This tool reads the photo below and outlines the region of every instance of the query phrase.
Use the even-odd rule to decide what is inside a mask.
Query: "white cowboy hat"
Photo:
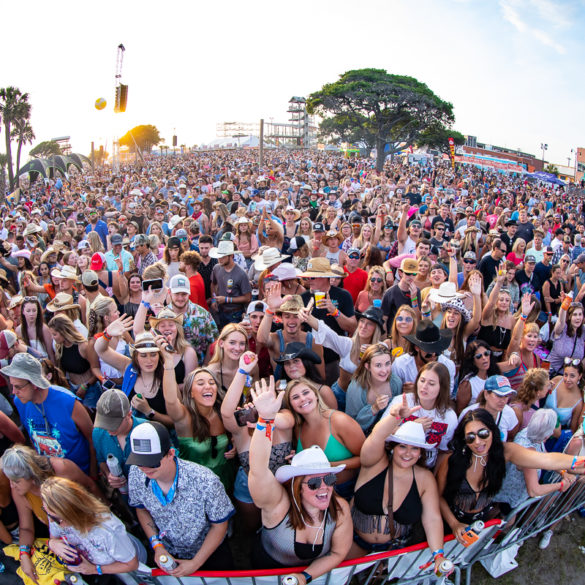
[[[396,432],[388,437],[385,441],[392,441],[400,444],[404,444],[426,449],[433,449],[437,447],[437,444],[430,444],[427,442],[423,425],[414,421],[407,421],[400,426]]]
[[[211,248],[209,252],[210,257],[218,259],[227,256],[235,254],[234,243],[231,241],[223,240],[219,242],[218,247]]]
[[[273,274],[277,277],[279,281],[291,280],[297,278],[301,271],[295,268],[291,263],[286,262],[279,265],[279,266],[274,269]]]
[[[262,271],[290,257],[290,255],[283,255],[277,248],[273,247],[269,247],[259,254],[252,256],[255,261],[254,266],[258,271]]]
[[[305,449],[299,453],[295,454],[291,461],[291,464],[282,466],[276,471],[275,477],[281,484],[295,477],[307,475],[312,475],[332,473],[337,474],[344,470],[346,466],[345,464],[332,467],[323,450],[318,445],[313,445],[312,447]]]
[[[177,215],[173,215],[169,221],[168,224],[170,230],[174,229],[179,223],[185,219]]]
[[[455,298],[460,298],[464,295],[457,293],[457,288],[455,283],[451,282],[444,282],[440,284],[439,289],[431,289],[429,293],[427,298],[439,304],[445,303]]]
[[[26,236],[37,233],[42,232],[42,228],[38,225],[33,223],[29,224],[28,224],[23,233],[23,236],[27,237]]]

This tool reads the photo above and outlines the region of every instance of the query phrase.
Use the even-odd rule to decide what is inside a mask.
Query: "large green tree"
[[[449,128],[440,124],[435,125],[431,125],[422,132],[417,142],[417,146],[426,146],[430,148],[435,149],[443,153],[448,154],[450,150],[449,141],[448,143],[449,138],[453,138],[456,147],[465,144],[465,136],[459,132]]]
[[[349,71],[341,75],[338,81],[326,84],[318,91],[311,94],[307,101],[307,111],[311,114],[320,114],[326,121],[325,131],[329,130],[329,135],[335,139],[354,135],[359,136],[366,146],[375,145],[377,152],[377,167],[380,172],[383,168],[386,154],[392,155],[406,146],[415,144],[424,130],[435,124],[448,126],[454,122],[453,105],[439,98],[423,83],[411,77],[390,74],[383,69],[362,69]]]
[[[16,139],[20,145],[19,149],[19,153],[26,136],[30,136],[29,132],[25,129],[30,120],[31,110],[31,106],[28,101],[29,97],[28,93],[23,93],[17,88],[11,86],[4,88],[0,88],[0,116],[4,127],[8,174],[11,191],[14,188],[18,175],[15,176],[13,167],[12,146],[12,141]],[[20,133],[20,128],[23,128],[23,134]],[[14,130],[17,130],[17,135],[15,136]]]
[[[139,125],[141,126],[136,126],[119,139],[119,144],[122,146],[128,146],[131,151],[135,152],[137,147],[141,151],[151,152],[152,147],[156,146],[162,141],[158,129],[153,125]]]
[[[32,148],[29,153],[29,156],[33,158],[47,158],[50,156],[63,154],[60,145],[54,141],[50,140],[41,142]]]

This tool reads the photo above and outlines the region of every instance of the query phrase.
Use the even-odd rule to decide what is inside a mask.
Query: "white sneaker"
[[[539,542],[539,548],[542,550],[546,549],[549,545],[552,537],[553,536],[553,532],[552,530],[548,530],[543,533],[541,538]]]

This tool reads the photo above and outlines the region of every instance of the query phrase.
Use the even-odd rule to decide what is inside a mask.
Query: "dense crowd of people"
[[[256,568],[307,567],[294,576],[304,585],[348,559],[428,540],[436,568],[444,560],[443,537],[450,532],[463,544],[469,524],[504,516],[525,499],[568,489],[584,470],[585,234],[583,191],[527,181],[524,177],[430,159],[414,163],[388,160],[382,173],[375,172],[373,161],[327,153],[274,150],[260,168],[253,152],[234,151],[147,158],[140,167],[101,168],[23,185],[17,199],[4,205],[0,222],[0,469],[0,540],[18,544],[22,575],[39,582],[32,556],[41,538],[66,567],[100,584],[148,562],[180,578],[201,569],[229,570],[247,562]],[[553,533],[548,529],[539,543],[545,549]]]

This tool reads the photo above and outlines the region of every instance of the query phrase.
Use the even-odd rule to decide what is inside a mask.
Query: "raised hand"
[[[265,300],[269,307],[273,312],[277,311],[284,302],[284,298],[281,296],[282,286],[280,282],[273,282],[270,287],[265,287]]]
[[[528,316],[532,310],[534,308],[535,304],[531,299],[531,294],[529,293],[525,293],[522,297],[521,302],[521,306],[522,314],[526,316]]]
[[[421,406],[420,405],[416,405],[412,407],[408,406],[407,396],[403,392],[402,397],[402,402],[398,402],[391,407],[390,411],[390,415],[395,417],[404,419],[409,417],[419,410],[420,410]]]
[[[253,403],[257,410],[260,417],[266,420],[273,420],[281,408],[284,392],[280,392],[277,396],[275,389],[274,377],[271,375],[268,384],[265,379],[255,383],[255,388],[251,388],[251,392]]]
[[[475,296],[481,295],[482,290],[482,286],[481,277],[477,274],[472,274],[469,279],[468,283],[469,283],[470,292]]]
[[[239,360],[239,368],[245,371],[249,374],[254,368],[258,360],[258,356],[254,352],[250,351],[245,351],[242,355]]]
[[[131,331],[133,326],[133,317],[123,314],[117,319],[108,325],[105,331],[109,336],[116,337],[122,336],[126,332]]]

